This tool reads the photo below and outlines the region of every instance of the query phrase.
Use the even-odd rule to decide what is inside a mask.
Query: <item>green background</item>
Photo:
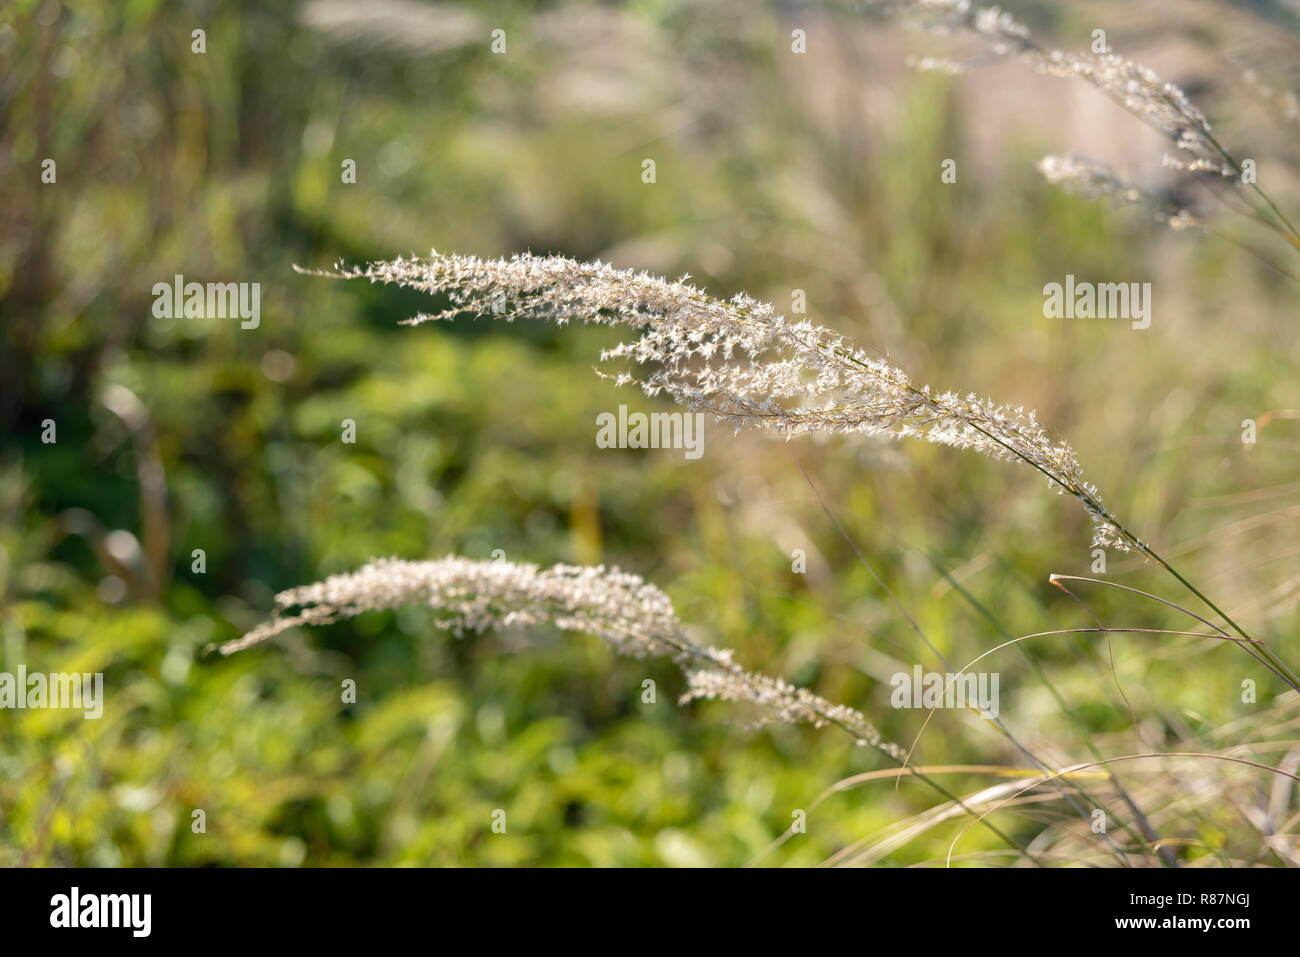
[[[406,290],[304,277],[291,269],[438,251],[563,253],[692,279],[723,299],[742,290],[789,310],[794,289],[806,291],[809,316],[893,358],[919,381],[1029,407],[1073,445],[1110,508],[1294,662],[1298,659],[1296,423],[1278,411],[1296,409],[1296,287],[1236,249],[1045,185],[1032,164],[1063,144],[1022,98],[1048,84],[1071,104],[1100,94],[1010,66],[1000,95],[981,99],[971,80],[908,72],[903,59],[933,43],[835,7],[663,2],[555,5],[18,3],[0,10],[0,670],[103,671],[108,702],[98,722],[62,711],[0,711],[0,865],[738,865],[753,860],[836,781],[889,765],[835,730],[753,725],[753,714],[726,704],[675,705],[684,683],[672,663],[621,660],[595,638],[542,631],[451,637],[418,607],[300,632],[225,660],[201,651],[263,621],[275,593],[388,555],[614,564],[664,587],[699,640],[736,649],[738,661],[856,707],[905,747],[921,732],[925,713],[889,708],[889,674],[940,665],[819,505],[799,467],[936,648],[960,664],[1012,636],[1093,624],[1047,575],[1093,573],[1088,518],[1029,471],[946,448],[854,437],[780,441],[708,424],[704,456],[595,447],[600,411],[670,409],[591,373],[610,331],[470,320],[403,328],[397,322],[439,302]],[[1053,765],[1149,750],[1217,750],[1275,763],[1292,748],[1295,695],[1220,642],[1122,635],[1091,634],[1022,641],[981,663],[1001,675],[1002,715],[1019,739]],[[1300,136],[1251,102],[1221,62],[1240,38],[1198,5],[1163,23],[1114,4],[1014,6],[1040,34],[1078,48],[1101,21],[1117,45],[1174,36],[1205,51],[1194,92],[1229,141],[1253,150],[1286,198]],[[1130,774],[1185,861],[1277,864],[1246,808],[1270,801],[1271,777],[1220,763],[1172,762]],[[941,802],[921,783],[880,778],[830,796],[764,864],[816,864]],[[985,767],[941,776],[959,794],[1005,780],[994,770],[1027,766],[1017,748],[972,713],[939,711],[924,729],[917,763]],[[1041,286],[1065,277],[1154,283],[1153,325],[1043,319]],[[261,322],[153,317],[151,288],[179,273],[190,281],[260,282]],[[1110,588],[1079,589],[1091,609],[1113,626],[1182,628],[1177,612]],[[1061,827],[1086,844],[1086,825],[1058,800],[998,813],[1018,841]],[[940,862],[967,822],[954,819],[880,853],[884,864]],[[1109,555],[1107,577],[1183,602],[1173,581],[1128,556]],[[958,861],[1009,863],[998,838],[976,827],[956,842]],[[1292,23],[1266,6],[1230,15],[1292,43]],[[1142,127],[1115,109],[1087,137],[1124,143]],[[809,54],[790,53],[794,28],[807,30]],[[1245,418],[1261,422],[1255,445],[1240,441]],[[957,160],[958,183],[939,182],[944,159]],[[56,159],[57,183],[40,182],[42,159]],[[343,680],[357,681],[357,704],[340,702]],[[1242,680],[1258,682],[1257,703],[1241,701]],[[206,53],[191,52],[192,29],[206,30]],[[340,441],[342,420],[356,421],[356,444]],[[507,834],[491,833],[496,808],[507,811]],[[1159,144],[1143,173],[1159,178]]]

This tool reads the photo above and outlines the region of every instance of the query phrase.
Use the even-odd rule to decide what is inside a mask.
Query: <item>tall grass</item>
[[[632,332],[634,337],[601,353],[599,375],[706,413],[735,428],[791,436],[807,433],[858,434],[919,439],[1025,466],[1039,473],[1053,491],[1075,498],[1093,522],[1093,545],[1133,552],[1160,568],[1202,605],[1199,611],[1161,595],[1093,577],[1054,574],[1050,579],[1093,616],[1097,627],[1043,631],[1009,638],[958,670],[1022,641],[1065,634],[1142,635],[1159,639],[1204,638],[1233,644],[1298,693],[1300,676],[1270,644],[1250,631],[1104,503],[1100,491],[1087,480],[1075,450],[1040,424],[1035,413],[972,394],[934,389],[831,329],[804,320],[788,321],[771,305],[743,294],[719,301],[688,282],[562,257],[524,254],[498,260],[432,253],[428,258],[381,260],[357,269],[301,270],[312,275],[392,284],[447,298],[447,308],[406,320],[409,325],[467,315],[611,326]],[[228,655],[302,624],[318,624],[407,603],[427,603],[445,614],[440,626],[465,629],[544,624],[600,635],[623,654],[675,658],[687,675],[683,702],[706,697],[756,705],[767,719],[837,726],[903,769],[861,775],[834,788],[836,793],[905,772],[919,776],[946,797],[945,803],[843,849],[835,863],[877,862],[909,839],[959,815],[990,828],[989,815],[1004,808],[1030,808],[1064,798],[1082,817],[1099,799],[1088,789],[1107,785],[1128,810],[1124,845],[1106,838],[1109,851],[1122,865],[1181,862],[1171,848],[1190,841],[1181,819],[1214,815],[1214,802],[1235,802],[1234,784],[1223,778],[1192,807],[1183,807],[1186,765],[1211,762],[1250,768],[1271,775],[1269,811],[1250,821],[1260,834],[1259,854],[1300,864],[1293,843],[1284,837],[1300,816],[1286,817],[1299,763],[1293,742],[1267,739],[1295,733],[1297,697],[1292,693],[1216,746],[1174,753],[1150,747],[1115,755],[1125,742],[1085,739],[1095,759],[1047,766],[1022,746],[1034,769],[912,766],[909,749],[885,739],[862,712],[734,664],[730,653],[692,642],[661,590],[615,570],[474,562],[453,557],[434,562],[385,561],[279,595],[273,619],[221,650]],[[1182,90],[1138,64],[1111,53],[1067,53],[1042,47],[1007,13],[955,1],[867,3],[876,13],[977,37],[995,58],[1015,59],[1039,74],[1080,79],[1168,138],[1180,154],[1163,165],[1215,191],[1225,183],[1242,211],[1297,250],[1300,236],[1271,194],[1258,185]],[[1048,157],[1038,167],[1048,180],[1094,197],[1146,205],[1172,229],[1196,229],[1227,238],[1295,280],[1295,274],[1269,254],[1083,157]],[[1194,621],[1196,630],[1108,627],[1076,592],[1077,582],[1108,587],[1173,609]],[[1036,864],[1095,863],[1097,850],[1077,823],[1052,818],[1028,846],[993,827],[1017,859]],[[957,796],[938,783],[939,776],[980,771],[1012,775],[1012,780]],[[1255,761],[1236,753],[1246,730],[1283,756],[1278,765]],[[1118,781],[1116,765],[1159,768],[1136,787]],[[920,65],[960,73],[968,64],[942,57]],[[955,849],[965,829],[956,836],[946,862],[961,860]]]
[[[1042,474],[1051,488],[1076,498],[1095,522],[1094,544],[1136,551],[1164,568],[1237,633],[1161,597],[1117,586],[1178,609],[1213,630],[1210,634],[1164,629],[1133,629],[1157,634],[1220,638],[1238,646],[1295,690],[1300,684],[1291,668],[1261,640],[1251,636],[1105,507],[1097,489],[1085,481],[1075,452],[1038,423],[1034,412],[917,385],[907,374],[822,326],[788,322],[770,305],[740,294],[725,303],[686,283],[559,257],[514,256],[510,261],[436,255],[374,263],[363,269],[316,271],[311,274],[391,283],[450,297],[450,308],[408,320],[411,325],[469,314],[621,326],[637,332],[639,337],[603,352],[601,361],[624,360],[653,367],[647,372],[600,373],[621,385],[635,381],[649,395],[663,394],[736,427],[792,435],[808,432],[883,434],[895,438],[918,438],[1026,465]],[[450,559],[429,563],[382,562],[277,596],[278,615],[222,651],[239,651],[299,624],[315,624],[419,601],[451,614],[447,627],[480,629],[494,625],[552,623],[564,629],[591,631],[634,657],[657,654],[708,666],[688,668],[685,701],[700,697],[752,702],[779,720],[839,726],[949,796],[951,808],[987,824],[986,817],[907,763],[908,751],[882,737],[860,712],[734,665],[729,653],[701,647],[686,638],[661,592],[633,577],[598,569],[560,568],[544,574],[529,566]],[[973,795],[973,804],[999,807],[1035,787],[1113,762],[1155,754],[1111,758],[1037,775],[1018,788],[991,788]],[[1136,801],[1113,780],[1156,851],[1173,863]],[[1104,581],[1056,574],[1051,580],[1067,591],[1066,581]],[[1130,631],[1105,627],[1098,620],[1097,634]],[[1201,755],[1204,759],[1243,760],[1224,755]],[[1022,846],[1026,859],[1044,863]]]

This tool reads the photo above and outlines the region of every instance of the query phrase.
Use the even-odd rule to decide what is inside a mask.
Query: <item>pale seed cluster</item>
[[[1024,55],[1038,72],[1050,75],[1083,79],[1170,139],[1190,156],[1196,171],[1211,171],[1230,178],[1240,173],[1215,140],[1206,117],[1175,84],[1163,81],[1151,70],[1115,54],[1098,54],[1035,50]]]
[[[479,632],[494,628],[549,626],[601,636],[617,653],[635,658],[670,657],[685,670],[689,687],[681,702],[707,697],[754,704],[768,720],[817,726],[838,725],[858,741],[902,761],[905,751],[884,739],[862,713],[766,675],[750,673],[733,662],[731,650],[702,646],[688,638],[666,593],[639,577],[612,568],[559,565],[544,570],[535,565],[501,560],[479,561],[452,556],[433,561],[373,560],[359,570],[279,593],[272,618],[242,637],[219,647],[226,656],[300,625],[334,622],[368,612],[421,604],[439,611],[438,625],[446,630]]]
[[[1174,207],[1157,197],[1116,176],[1107,166],[1071,153],[1067,156],[1049,155],[1040,160],[1036,167],[1048,182],[1092,199],[1106,199],[1123,204],[1141,204],[1151,209],[1158,220],[1174,230],[1204,228],[1203,223],[1184,209]],[[1174,162],[1166,156],[1166,163]]]
[[[434,253],[426,259],[398,259],[353,269],[317,274],[391,283],[449,297],[452,306],[438,313],[417,315],[410,324],[464,314],[541,319],[563,324],[571,320],[633,328],[639,337],[603,351],[601,361],[625,360],[632,365],[651,367],[638,377],[624,368],[613,376],[619,385],[635,381],[649,396],[666,393],[676,401],[741,429],[769,431],[788,436],[805,432],[866,433],[918,438],[1029,465],[1043,474],[1056,489],[1079,497],[1095,522],[1097,544],[1120,548],[1130,547],[1102,510],[1097,489],[1085,481],[1073,449],[1049,435],[1031,411],[1004,406],[976,395],[934,391],[913,382],[901,369],[866,352],[835,332],[805,319],[791,323],[770,305],[742,294],[721,302],[683,280],[672,281],[598,262],[585,263],[562,257],[522,254],[495,260]]]
[[[450,631],[479,631],[496,627],[531,626],[548,621],[563,630],[576,630],[598,635],[627,655],[640,658],[675,654],[679,627],[668,596],[639,577],[612,569],[558,565],[543,571],[536,566],[502,561],[477,561],[452,556],[435,561],[374,560],[355,572],[332,576],[320,582],[287,590],[277,595],[275,617],[242,638],[221,646],[223,654],[233,653],[300,624],[324,624],[370,611],[424,603],[443,613],[436,624]]]
[[[795,687],[779,678],[739,671],[694,670],[687,673],[689,689],[681,698],[682,703],[698,699],[713,699],[734,702],[747,702],[755,704],[773,719],[791,724],[806,723],[816,727],[836,725],[852,734],[860,746],[870,746],[887,754],[901,763],[906,760],[906,751],[895,743],[883,740],[879,731],[858,711],[843,705],[834,704],[806,689]]]
[[[1154,71],[1114,53],[1071,52],[1045,49],[1033,40],[1027,28],[997,6],[983,7],[966,0],[867,0],[866,8],[924,29],[945,33],[975,33],[995,58],[1016,58],[1044,75],[1084,80],[1191,154],[1192,172],[1209,171],[1231,178],[1242,172],[1214,139],[1208,120],[1177,85],[1162,80]],[[924,58],[917,66],[955,73],[961,66],[946,58]]]

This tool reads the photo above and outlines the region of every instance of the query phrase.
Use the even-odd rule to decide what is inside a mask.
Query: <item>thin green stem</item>
[[[1017,449],[975,422],[963,420],[972,428],[1007,451],[1011,455],[1043,474],[1053,483],[1078,498],[1090,512],[1108,522],[1125,541],[1166,570],[1208,607],[1223,619],[1239,636],[1249,640],[1241,645],[1252,657],[1263,663],[1293,689],[1300,693],[1300,677],[1270,648],[1261,640],[1254,639],[1242,627],[1181,573],[1120,522],[1084,488],[1080,488],[1064,477],[1055,475]],[[871,368],[844,349],[834,348],[833,353],[871,373]],[[933,401],[933,396],[908,383],[908,391],[927,401]]]

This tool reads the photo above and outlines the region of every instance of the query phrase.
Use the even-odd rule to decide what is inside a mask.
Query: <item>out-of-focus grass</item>
[[[1050,189],[1031,173],[1046,138],[1004,142],[990,175],[977,174],[956,81],[867,72],[787,55],[789,23],[759,12],[738,33],[701,7],[657,3],[622,13],[584,6],[596,46],[567,36],[572,10],[487,8],[480,24],[508,28],[508,54],[493,57],[486,38],[419,55],[306,25],[305,5],[222,5],[197,18],[169,4],[16,3],[0,15],[9,61],[0,129],[0,308],[6,344],[0,366],[0,670],[104,671],[108,703],[99,722],[59,712],[0,711],[0,864],[741,864],[766,847],[828,785],[879,763],[835,734],[783,727],[751,730],[725,705],[675,707],[681,679],[669,664],[619,661],[595,640],[539,634],[449,638],[422,609],[368,616],[220,661],[199,651],[258,622],[276,592],[387,554],[616,563],[666,587],[684,618],[752,665],[861,708],[892,738],[910,744],[924,716],[888,708],[890,673],[936,662],[821,511],[799,464],[935,646],[960,665],[1004,638],[943,576],[947,569],[1013,635],[1092,623],[1046,580],[1050,572],[1090,573],[1087,519],[1026,472],[945,449],[854,441],[766,441],[710,426],[704,459],[594,447],[599,411],[659,407],[590,374],[607,332],[459,322],[406,330],[395,323],[430,304],[408,293],[297,276],[289,267],[442,249],[494,255],[532,248],[694,276],[714,294],[744,289],[788,308],[794,288],[806,290],[810,315],[896,357],[922,381],[1031,406],[1073,443],[1112,508],[1148,539],[1171,546],[1193,576],[1296,661],[1295,557],[1285,548],[1295,503],[1295,422],[1277,418],[1246,448],[1239,422],[1295,406],[1295,294],[1237,252]],[[1282,686],[1222,645],[1112,635],[1116,672],[1151,748],[1186,741],[1269,704]],[[919,784],[886,782],[830,798],[768,862],[812,863],[937,801]],[[1133,732],[1102,641],[1064,635],[1024,645],[1097,740]],[[1041,286],[1068,273],[1156,283],[1150,331],[1042,319]],[[1061,763],[1088,757],[1081,739],[1017,648],[985,663],[1002,674],[1003,718],[1035,750]],[[262,325],[152,317],[151,287],[174,276],[262,283]],[[922,763],[1021,763],[1018,753],[973,714],[938,712],[920,743]],[[149,584],[140,466],[153,455],[163,464],[167,521],[160,586]],[[1088,603],[1111,624],[1175,628],[1172,612],[1102,589]],[[886,858],[893,864],[941,859],[958,825],[945,825]],[[148,412],[145,429],[133,432],[101,399],[110,384],[129,390]],[[877,28],[816,18],[813,42],[850,48]],[[820,71],[846,89],[870,85],[880,111],[826,103]],[[1112,554],[1110,576],[1169,595],[1168,579]],[[999,824],[1026,841],[1042,821],[1004,814]],[[574,94],[628,83],[614,105]],[[1000,847],[977,828],[962,839],[965,852]],[[939,162],[958,157],[959,184],[939,185]],[[39,184],[40,159],[57,158],[58,183]],[[1206,825],[1204,840],[1236,852],[1226,830]],[[190,30],[205,26],[209,52],[190,53]],[[1260,682],[1258,706],[1240,701],[1243,679]],[[987,783],[970,774],[944,780],[955,791]],[[791,572],[792,550],[808,552],[808,574]],[[643,158],[657,160],[657,183],[641,183]],[[39,441],[43,419],[57,422],[57,444]],[[357,444],[339,441],[344,418],[357,422]],[[357,160],[357,183],[339,182],[346,158]],[[490,830],[496,808],[507,811],[507,834]],[[346,679],[357,681],[357,703],[340,703]]]

